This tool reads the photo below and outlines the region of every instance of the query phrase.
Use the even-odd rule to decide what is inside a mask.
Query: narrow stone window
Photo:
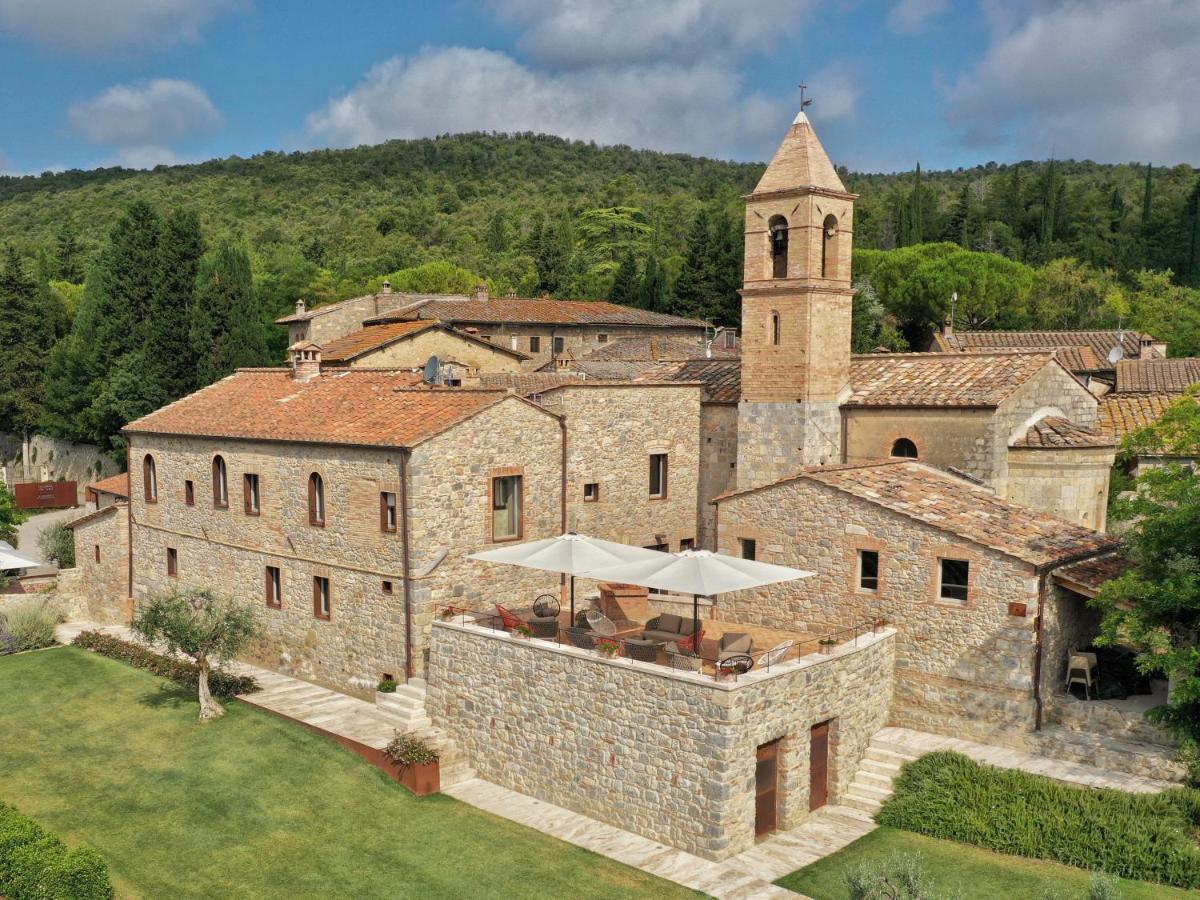
[[[785,217],[776,215],[772,217],[769,222],[770,248],[772,260],[772,278],[788,278],[788,248],[789,240],[788,223]]]
[[[778,347],[781,341],[781,323],[779,311],[772,311],[771,316],[771,344]]]
[[[186,480],[184,484],[185,502],[186,506],[195,506],[195,497],[194,482],[191,480]]]
[[[156,464],[153,456],[149,454],[145,454],[143,461],[144,498],[147,503],[156,503],[158,498]]]
[[[747,560],[756,560],[757,556],[757,543],[755,539],[743,538],[739,538],[739,546],[741,557]]]
[[[914,442],[910,439],[902,437],[895,440],[891,449],[890,456],[897,458],[903,458],[918,459],[918,450]]]
[[[540,352],[541,340],[540,336],[531,336],[529,339],[529,352],[535,354]]]
[[[218,455],[214,457],[212,464],[213,500],[215,508],[228,508],[228,492],[227,469],[226,464],[222,456]]]
[[[867,592],[877,592],[879,583],[879,551],[867,550],[858,550],[858,578],[859,590]]]
[[[380,523],[381,531],[392,533],[397,531],[397,515],[396,494],[392,492],[380,492]]]
[[[555,355],[562,355],[565,351],[565,338],[557,336],[553,338],[553,350]]]
[[[308,480],[308,499],[309,521],[310,525],[321,527],[325,526],[325,498],[323,480],[319,473],[312,472]]]
[[[522,477],[517,475],[496,477],[491,479],[492,541],[520,539],[522,532]]]
[[[838,258],[838,221],[835,215],[830,214],[824,218],[822,236],[822,277],[828,279],[837,278]]]
[[[649,471],[649,498],[654,499],[666,499],[668,487],[668,454],[650,454]]]
[[[261,515],[260,498],[259,475],[247,472],[244,476],[244,511],[246,515],[255,516]]]
[[[178,557],[176,548],[167,547],[166,552],[166,561],[167,575],[173,577],[178,576]]]
[[[330,581],[328,577],[314,576],[313,581],[313,600],[314,616],[318,619],[327,621],[331,619],[331,606]]]
[[[94,558],[96,563],[101,562],[101,549],[99,543],[94,546]]]
[[[393,582],[390,580],[382,580],[382,593],[386,595],[390,595],[394,593]]]
[[[938,597],[941,601],[963,605],[967,604],[969,585],[969,561],[943,558],[939,561],[939,570]]]
[[[599,483],[584,483],[583,496],[584,502],[597,502],[599,499]]]
[[[280,568],[275,566],[265,566],[265,601],[267,606],[274,609],[282,608],[281,573]]]

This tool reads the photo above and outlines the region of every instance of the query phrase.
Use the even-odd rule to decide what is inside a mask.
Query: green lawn
[[[885,861],[896,853],[919,853],[938,895],[969,900],[994,900],[998,898],[1038,898],[1047,890],[1063,900],[1084,900],[1092,876],[1085,871],[1057,863],[1009,856],[970,846],[882,826],[838,852],[778,880],[777,884],[819,900],[843,900],[849,896],[843,879],[846,871],[860,864]],[[1117,879],[1122,900],[1198,900],[1200,892],[1133,881]]]
[[[389,897],[542,897],[695,896],[680,887],[441,796],[419,799],[332,741],[239,703],[231,703],[223,720],[199,726],[194,696],[157,677],[82,650],[64,648],[0,658],[0,797],[55,831],[69,844],[88,843],[105,855],[120,897]]]

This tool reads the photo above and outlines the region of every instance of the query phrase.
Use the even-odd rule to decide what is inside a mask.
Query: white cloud
[[[943,14],[949,8],[949,0],[900,0],[890,10],[887,20],[887,25],[892,31],[903,34],[913,34],[924,30],[931,20]]]
[[[740,56],[771,51],[780,39],[793,33],[807,13],[819,5],[813,0],[666,0],[487,0],[502,20],[523,30],[518,47],[542,63],[565,69],[637,63],[691,62],[712,54]]]
[[[558,73],[534,70],[497,51],[455,47],[426,49],[413,58],[393,58],[373,68],[355,88],[308,117],[305,129],[309,143],[347,145],[465,131],[546,132],[570,138],[702,154],[763,157],[774,148],[794,111],[794,100],[779,101],[744,92],[741,78],[728,67],[715,63],[636,65]],[[851,78],[830,74],[824,118],[850,115],[857,94]]]
[[[150,145],[122,148],[118,151],[115,158],[110,164],[117,165],[133,169],[151,169],[159,165],[174,165],[183,161],[170,147]]]
[[[981,61],[948,89],[949,119],[971,144],[990,144],[1011,139],[1023,153],[1094,158],[1099,161],[1157,160],[1167,163],[1200,158],[1200,117],[1195,116],[1195,99],[1200,93],[1200,21],[1195,0],[1124,0],[1119,4],[1100,0],[1027,0],[1019,5],[1022,15],[998,0],[989,0],[987,7],[992,28],[991,45]]]
[[[0,0],[0,29],[4,34],[55,48],[87,53],[108,51],[129,46],[173,43],[197,39],[201,28],[215,17],[242,4],[242,0]]]
[[[117,85],[88,100],[72,105],[68,113],[68,121],[73,130],[94,144],[112,145],[127,149],[139,148],[144,151],[165,146],[209,131],[221,124],[221,117],[204,90],[191,82],[168,79],[157,79],[143,84]]]

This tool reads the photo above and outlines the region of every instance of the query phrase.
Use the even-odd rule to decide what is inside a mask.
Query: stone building
[[[322,367],[378,368],[422,370],[430,358],[436,356],[449,376],[458,380],[476,378],[480,372],[519,372],[530,358],[524,353],[497,345],[433,321],[414,320],[369,326],[319,345]]]
[[[75,567],[59,573],[58,594],[77,608],[88,619],[108,623],[127,622],[132,611],[129,604],[129,583],[131,560],[129,549],[130,523],[128,497],[122,497],[102,504],[88,513],[64,524],[73,533],[75,552]]]

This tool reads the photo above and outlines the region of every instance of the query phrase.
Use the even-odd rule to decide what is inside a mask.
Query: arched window
[[[781,343],[781,328],[780,315],[778,311],[772,311],[771,316],[771,344],[777,346]]]
[[[212,483],[214,508],[228,508],[228,488],[226,463],[221,455],[213,457],[212,468]]]
[[[772,217],[769,222],[770,245],[774,278],[788,278],[788,243],[789,239],[788,224],[786,218],[777,215]]]
[[[325,501],[323,480],[319,473],[313,472],[309,476],[308,488],[309,521],[311,525],[324,526],[325,522]]]
[[[143,476],[144,498],[146,502],[151,503],[157,502],[158,496],[157,486],[156,465],[155,461],[152,455],[146,454],[143,460]]]
[[[895,440],[892,446],[890,456],[897,458],[905,458],[918,459],[918,451],[914,442],[910,439],[902,437]]]
[[[830,279],[837,277],[838,262],[837,258],[838,248],[838,219],[831,214],[825,217],[823,224],[822,249],[822,277]]]

